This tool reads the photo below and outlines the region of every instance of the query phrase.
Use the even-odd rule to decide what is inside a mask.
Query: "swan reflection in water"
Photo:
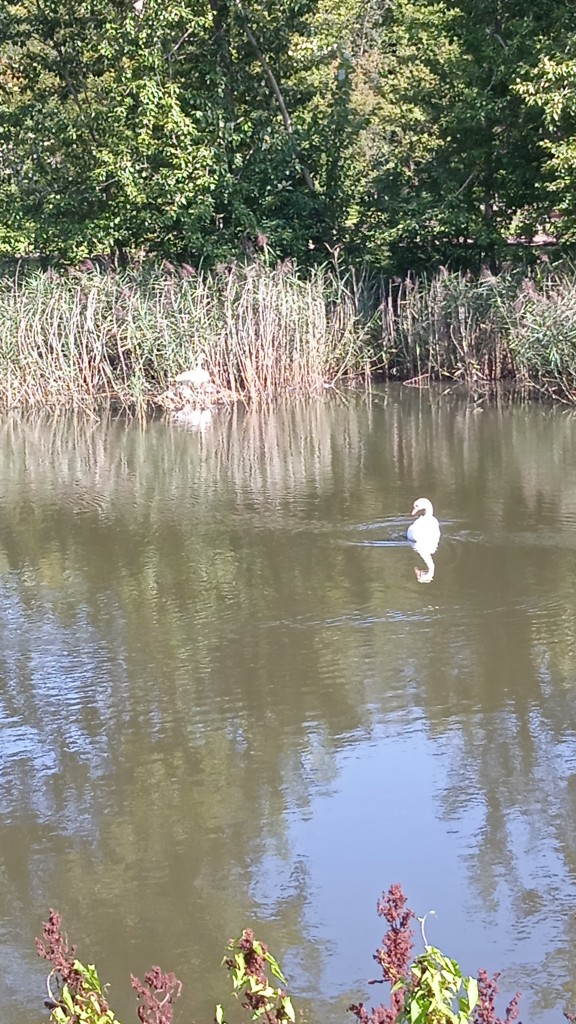
[[[418,545],[412,545],[414,551],[421,557],[425,564],[426,569],[416,566],[414,568],[414,572],[419,583],[428,583],[433,580],[435,572],[435,564],[432,555],[434,551],[430,552]]]
[[[432,503],[426,498],[419,498],[415,501],[411,515],[417,517],[407,530],[407,537],[413,549],[422,559],[426,568],[415,567],[414,572],[419,583],[427,583],[433,581],[435,570],[435,565],[432,557],[439,545],[441,533],[438,520],[434,515]]]

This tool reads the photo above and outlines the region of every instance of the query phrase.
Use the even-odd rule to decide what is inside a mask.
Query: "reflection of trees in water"
[[[314,402],[287,399],[261,409],[234,408],[217,412],[207,430],[195,432],[157,420],[144,422],[106,416],[95,420],[84,416],[37,414],[29,418],[7,417],[0,424],[0,465],[4,503],[21,505],[25,494],[36,503],[54,504],[60,515],[66,502],[78,512],[123,515],[126,511],[142,522],[182,517],[191,502],[221,501],[224,480],[229,494],[241,500],[287,499],[296,493],[314,494],[338,487],[343,498],[362,479],[363,487],[377,473],[382,484],[390,483],[410,495],[429,484],[434,493],[462,491],[462,496],[506,520],[519,522],[544,499],[554,507],[574,507],[576,484],[569,475],[561,492],[558,485],[559,474],[573,467],[576,451],[573,415],[565,410],[475,404],[454,396],[398,388],[368,396],[330,393]]]
[[[471,890],[481,914],[494,920],[495,926],[510,934],[512,943],[535,938],[542,962],[508,964],[504,977],[507,989],[521,988],[525,995],[523,1015],[531,1018],[560,1001],[567,1009],[574,1005],[573,973],[570,950],[576,938],[576,869],[574,837],[576,829],[576,804],[573,791],[574,750],[573,733],[574,699],[563,700],[560,692],[552,696],[545,685],[538,704],[533,693],[526,696],[509,692],[503,696],[500,708],[489,709],[470,708],[453,753],[448,780],[439,799],[445,820],[459,822],[465,807],[481,808],[481,822],[468,841],[475,846],[468,859]]]
[[[2,777],[12,846],[18,850],[10,875],[11,909],[21,914],[29,891],[61,890],[58,904],[74,906],[74,918],[91,941],[90,957],[103,956],[103,973],[120,983],[106,957],[110,913],[95,908],[94,887],[105,909],[110,894],[123,893],[120,919],[114,922],[115,946],[147,948],[151,962],[161,958],[163,945],[180,948],[180,962],[168,965],[188,977],[191,963],[206,963],[205,945],[210,948],[211,1000],[221,985],[218,965],[224,940],[246,923],[250,910],[250,879],[275,849],[281,862],[288,858],[281,827],[286,800],[306,806],[311,780],[335,769],[329,757],[320,768],[314,736],[303,730],[300,715],[322,723],[321,707],[311,691],[299,705],[298,662],[317,665],[312,633],[302,637],[299,657],[271,679],[283,639],[259,627],[276,576],[282,576],[285,545],[279,544],[272,569],[267,563],[277,541],[273,501],[292,487],[317,491],[324,473],[329,481],[335,438],[329,416],[325,432],[314,411],[307,417],[297,406],[277,419],[278,437],[272,437],[273,416],[244,415],[236,425],[226,413],[210,448],[206,438],[155,424],[80,424],[74,421],[12,425],[3,438],[4,513],[0,530],[6,572],[1,585],[10,618],[1,622],[0,674],[7,684],[4,712],[7,722],[26,721],[27,736],[12,736],[17,748]],[[320,970],[319,953],[301,935],[303,889],[288,878],[277,897],[284,944],[307,950],[307,971]],[[170,883],[159,868],[159,893],[140,893],[134,864],[162,864],[169,849]],[[60,835],[46,856],[30,857],[28,839],[54,827]],[[344,692],[333,702],[347,728],[354,728],[360,713]],[[244,537],[261,520],[270,535],[262,550]],[[174,920],[175,889],[179,906],[194,907],[195,920]],[[302,564],[291,572],[291,586],[305,584]],[[325,755],[335,739],[319,724]],[[320,652],[329,669],[335,652]],[[349,466],[357,473],[357,451],[352,451]]]
[[[451,738],[451,767],[439,802],[446,820],[459,821],[468,805],[482,809],[482,822],[475,834],[476,847],[468,859],[470,882],[477,906],[510,935],[513,942],[536,936],[541,948],[542,964],[509,966],[504,977],[509,990],[520,987],[525,993],[525,1016],[534,1017],[560,1002],[567,1008],[574,1006],[573,972],[568,951],[576,939],[576,801],[574,797],[576,750],[574,739],[576,700],[573,671],[576,642],[576,599],[573,586],[574,559],[561,548],[545,547],[529,552],[529,566],[523,571],[526,548],[510,562],[510,573],[499,572],[499,560],[507,558],[505,550],[479,551],[478,561],[469,558],[473,578],[498,581],[497,589],[485,588],[485,602],[475,601],[475,611],[459,620],[459,608],[452,615],[440,616],[437,626],[442,639],[434,648],[427,671],[424,657],[413,671],[422,686],[415,699],[424,704],[430,729],[440,736],[451,722],[458,722],[457,739]]]
[[[0,470],[7,484],[6,501],[12,492],[21,501],[23,483],[25,477],[29,495],[39,501],[53,499],[60,504],[67,491],[70,503],[101,514],[126,512],[125,499],[131,512],[144,520],[178,516],[177,500],[207,501],[217,491],[219,504],[223,480],[228,492],[242,498],[289,497],[294,489],[314,492],[315,488],[333,484],[333,466],[336,455],[344,481],[350,473],[356,474],[370,408],[354,392],[336,397],[331,396],[311,403],[293,399],[258,409],[247,409],[242,406],[217,411],[207,430],[193,431],[161,421],[128,421],[107,416],[95,421],[70,415],[54,419],[41,414],[30,420],[11,418],[0,423]]]
[[[222,412],[199,434],[158,422],[90,421],[65,417],[4,421],[0,428],[2,607],[0,634],[4,770],[0,776],[3,819],[11,835],[0,862],[12,918],[54,886],[54,901],[70,906],[106,976],[119,980],[106,965],[109,893],[123,893],[121,920],[115,921],[115,943],[161,960],[163,948],[179,949],[180,963],[165,964],[185,976],[211,946],[216,990],[221,939],[239,930],[268,877],[279,894],[269,925],[287,950],[305,951],[308,972],[320,982],[323,958],[301,929],[308,889],[305,864],[292,876],[284,813],[289,806],[306,811],[321,780],[333,784],[334,754],[345,736],[366,736],[393,710],[424,711],[430,736],[450,739],[451,770],[441,799],[442,813],[454,818],[471,799],[485,814],[469,876],[479,901],[492,912],[504,898],[518,927],[538,927],[564,880],[576,877],[576,805],[572,771],[573,673],[576,631],[573,559],[553,543],[553,529],[576,509],[576,484],[562,475],[576,455],[572,419],[562,412],[488,407],[481,414],[465,402],[393,389],[383,394],[280,404],[275,410]],[[456,521],[445,528],[434,584],[398,604],[398,585],[382,550],[339,543],[366,535],[354,528],[381,522],[377,538],[402,529],[397,518],[421,492],[433,494],[438,511]],[[523,846],[543,846],[554,836],[556,864],[527,881]],[[558,988],[558,953],[549,953],[538,979],[526,983],[544,1006],[546,984]],[[158,867],[158,892],[142,896],[135,866],[161,863],[170,857],[169,880]],[[531,542],[510,552],[500,538],[510,523]],[[490,543],[450,540],[469,524]],[[195,909],[195,922],[174,919],[174,904]],[[573,940],[572,914],[564,907],[560,920]],[[520,813],[531,823],[526,833],[517,825]],[[95,911],[94,890],[105,909]],[[401,571],[412,574],[411,556]]]

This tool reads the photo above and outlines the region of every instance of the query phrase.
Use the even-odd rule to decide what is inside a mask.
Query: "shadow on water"
[[[41,1012],[44,967],[35,960],[32,940],[49,905],[62,910],[70,937],[112,983],[111,1002],[122,1020],[135,1013],[127,976],[157,963],[183,977],[187,1015],[211,1018],[226,984],[219,965],[225,941],[249,923],[280,957],[311,1021],[373,994],[365,985],[382,928],[373,910],[381,888],[401,880],[416,911],[438,910],[430,939],[461,960],[466,971],[502,969],[502,994],[525,990],[524,1017],[539,1024],[574,1006],[571,953],[576,937],[576,724],[576,436],[572,416],[534,406],[487,406],[480,416],[464,398],[390,388],[370,395],[333,396],[256,411],[219,411],[200,430],[177,424],[41,415],[0,421],[0,944],[5,978],[4,1019],[11,1024]],[[429,587],[421,587],[413,568],[431,572],[405,539],[411,504],[417,494],[431,494],[443,528]]]

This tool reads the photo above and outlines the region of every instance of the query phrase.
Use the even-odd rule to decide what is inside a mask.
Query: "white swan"
[[[407,539],[418,548],[432,555],[436,550],[440,540],[440,526],[438,520],[434,515],[432,503],[426,498],[419,498],[415,501],[411,514],[417,517],[407,530]]]
[[[194,368],[183,372],[179,374],[175,377],[176,382],[189,384],[196,388],[202,388],[211,383],[211,377],[209,371],[205,369],[204,365],[205,355],[201,354],[198,359],[197,364]]]

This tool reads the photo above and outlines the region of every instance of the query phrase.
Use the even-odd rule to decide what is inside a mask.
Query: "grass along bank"
[[[268,270],[256,265],[203,274],[162,269],[118,272],[33,272],[0,281],[0,402],[8,406],[23,404],[84,404],[108,398],[133,408],[158,403],[180,373],[192,369],[202,357],[213,384],[205,400],[263,399],[286,389],[309,391],[347,376],[366,372],[366,332],[347,284],[320,270],[303,279],[294,270]]]
[[[448,377],[478,389],[504,381],[552,398],[576,403],[576,281],[573,273],[543,270],[529,276],[506,274],[477,277],[441,271],[432,276],[389,282],[367,275],[344,274],[327,267],[304,275],[294,267],[253,265],[206,273],[168,267],[109,271],[31,271],[0,279],[0,403],[6,407],[25,405],[91,405],[108,398],[140,411],[158,404],[174,412],[181,406],[237,400],[258,401],[286,391],[309,392],[340,381],[376,373],[421,384]],[[209,388],[175,383],[178,375],[197,366],[202,358],[210,380]]]
[[[503,273],[497,276],[487,273],[478,278],[468,274],[440,271],[431,277],[410,277],[390,285],[383,294],[379,309],[382,360],[388,374],[420,384],[446,377],[461,381],[474,388],[509,382],[531,394],[576,403],[576,276],[572,271],[544,269],[529,275]]]

